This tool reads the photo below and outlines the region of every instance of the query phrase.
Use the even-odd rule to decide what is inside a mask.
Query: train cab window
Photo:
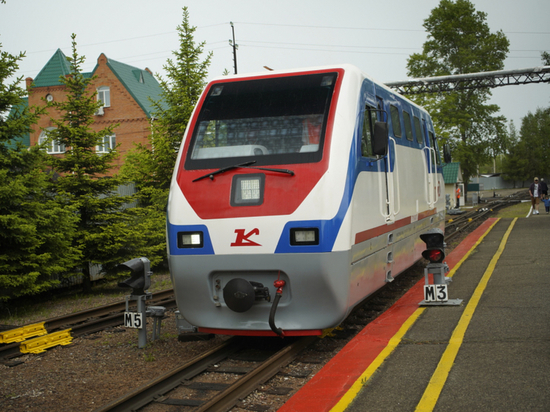
[[[361,147],[361,153],[363,157],[374,157],[372,145],[372,140],[374,125],[377,119],[377,115],[375,110],[373,107],[367,106],[364,113],[362,132]]]
[[[423,132],[420,121],[418,117],[414,116],[414,125],[415,129],[416,139],[418,143],[423,144],[424,140]]]
[[[193,130],[185,165],[187,170],[225,167],[253,160],[256,166],[267,165],[317,162],[321,160],[329,112],[338,77],[338,72],[323,72],[319,73],[293,76],[272,77],[249,80],[224,81],[212,84],[200,108],[196,123],[192,125]]]
[[[432,131],[428,131],[430,142],[431,147],[434,149],[436,156],[436,160],[437,164],[441,164],[441,159],[437,143],[433,132]]]
[[[390,110],[392,125],[393,132],[395,137],[401,137],[402,135],[400,120],[399,112],[397,107],[392,105],[390,105]]]
[[[405,131],[405,135],[408,141],[413,141],[413,135],[411,122],[411,118],[409,113],[405,111],[403,111],[404,123]]]

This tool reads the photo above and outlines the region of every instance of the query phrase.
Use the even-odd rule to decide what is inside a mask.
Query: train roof
[[[269,76],[274,76],[284,74],[301,73],[330,70],[343,70],[346,72],[352,72],[358,75],[360,75],[376,84],[379,87],[385,89],[388,93],[397,97],[405,101],[419,109],[425,112],[425,109],[388,86],[369,75],[356,66],[351,64],[338,64],[334,65],[315,66],[287,69],[275,70],[267,69],[264,71],[253,72],[238,74],[233,74],[217,77],[211,80],[210,82],[224,81],[236,79],[242,79],[259,78]]]

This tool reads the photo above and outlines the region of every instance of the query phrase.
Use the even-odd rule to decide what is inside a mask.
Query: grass
[[[526,201],[509,206],[501,209],[496,212],[496,217],[501,218],[525,218],[529,212],[531,205],[530,201]],[[544,211],[544,203],[539,207],[539,211]]]
[[[104,305],[123,300],[126,295],[130,294],[130,289],[117,287],[118,280],[99,282],[93,286],[91,293],[85,294],[79,289],[52,292],[34,296],[16,299],[0,303],[0,324],[14,326],[14,327],[37,322],[47,319]],[[147,291],[154,292],[172,288],[169,274],[163,273],[155,273],[151,278],[151,286]]]

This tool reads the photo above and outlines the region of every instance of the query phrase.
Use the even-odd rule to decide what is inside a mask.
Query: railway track
[[[397,277],[395,281],[365,300],[328,339],[312,337],[294,342],[280,350],[294,353],[288,359],[284,358],[281,363],[275,362],[279,355],[275,354],[268,358],[274,362],[271,366],[260,364],[254,367],[242,377],[236,378],[233,384],[210,382],[195,377],[205,376],[209,371],[224,372],[236,372],[230,367],[224,367],[222,363],[216,368],[212,368],[212,364],[220,362],[218,359],[227,355],[217,353],[202,356],[192,362],[174,370],[146,385],[97,410],[95,412],[138,410],[148,411],[146,405],[153,403],[157,406],[162,405],[177,405],[185,410],[201,411],[228,411],[238,405],[238,400],[244,398],[253,392],[306,348],[311,352],[308,358],[320,358],[320,354],[314,354],[316,346],[324,346],[323,351],[332,352],[342,346],[360,330],[395,302],[404,293],[423,276],[423,266],[417,265],[408,271],[407,275]],[[447,222],[445,230],[453,232],[446,239],[451,239],[480,223],[496,210],[521,200],[513,197],[489,202],[472,211],[464,213]],[[231,337],[220,350],[232,352],[224,359],[230,359],[231,355],[244,349],[233,342],[246,342],[253,347],[259,346],[257,341],[250,340],[244,341]],[[301,345],[298,351],[290,347],[294,345]],[[271,370],[265,374],[260,372],[263,368]],[[338,339],[344,340],[341,344],[337,343]],[[201,364],[199,372],[197,368],[197,364]],[[253,406],[250,410],[258,410]],[[170,394],[177,392],[177,396]],[[209,395],[211,399],[207,401]]]
[[[181,407],[193,407],[196,412],[228,411],[261,384],[268,380],[299,355],[302,350],[316,341],[317,337],[307,337],[292,339],[268,339],[232,337],[219,346],[137,389],[96,410],[95,412],[134,411],[152,402],[164,405],[175,405]],[[232,383],[209,382],[199,378],[208,372],[235,375]],[[244,361],[248,366],[232,366],[232,360]]]
[[[464,231],[490,216],[495,211],[500,209],[525,200],[529,198],[528,193],[524,191],[520,191],[510,196],[496,199],[480,204],[477,208],[458,215],[450,215],[451,217],[447,218],[445,229],[445,237],[446,241],[452,240],[454,238]]]
[[[126,310],[126,305],[125,301],[115,303],[46,320],[44,326],[48,333],[51,333],[65,329],[71,329],[71,334],[73,338],[97,332],[110,327],[115,327],[123,324],[123,318],[122,313]],[[161,306],[168,308],[176,307],[176,303],[173,294],[173,289],[153,293],[150,301],[150,305]],[[0,345],[0,359],[10,359],[21,355],[19,348],[21,342],[9,343],[11,344]]]
[[[274,382],[271,378],[280,373],[305,381],[312,372],[328,361],[367,324],[375,319],[386,310],[423,276],[423,265],[416,265],[404,276],[400,275],[392,282],[363,301],[340,326],[321,338],[313,336],[301,338],[269,338],[233,337],[228,339],[222,344],[186,363],[109,403],[93,412],[138,411],[146,412],[151,408],[156,411],[170,411],[174,407],[178,407],[182,411],[205,412],[229,411],[233,408],[251,410],[264,410],[261,404],[255,404],[246,397],[257,391],[271,395],[290,396],[294,390],[279,382],[285,382],[284,378]],[[261,389],[268,380],[267,390]],[[223,373],[223,379],[216,376]]]

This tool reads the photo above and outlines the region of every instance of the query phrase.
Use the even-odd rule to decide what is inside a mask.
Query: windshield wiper
[[[244,168],[260,170],[269,171],[275,172],[288,174],[292,176],[296,174],[292,171],[293,170],[285,169],[267,168],[259,167],[241,166]]]
[[[256,163],[255,159],[254,161],[249,161],[241,164],[229,166],[226,167],[199,177],[193,180],[193,182],[195,182],[203,179],[209,177],[212,181],[214,177],[214,176],[218,174],[220,174],[233,169],[245,167],[249,166],[255,163]]]
[[[201,180],[205,178],[209,178],[213,180],[215,175],[220,174],[233,169],[242,168],[254,169],[282,173],[288,174],[292,176],[295,174],[292,170],[284,169],[267,168],[255,167],[249,167],[253,164],[257,162],[255,160],[240,164],[226,167],[210,173],[206,174],[195,179],[192,181],[195,182]]]

